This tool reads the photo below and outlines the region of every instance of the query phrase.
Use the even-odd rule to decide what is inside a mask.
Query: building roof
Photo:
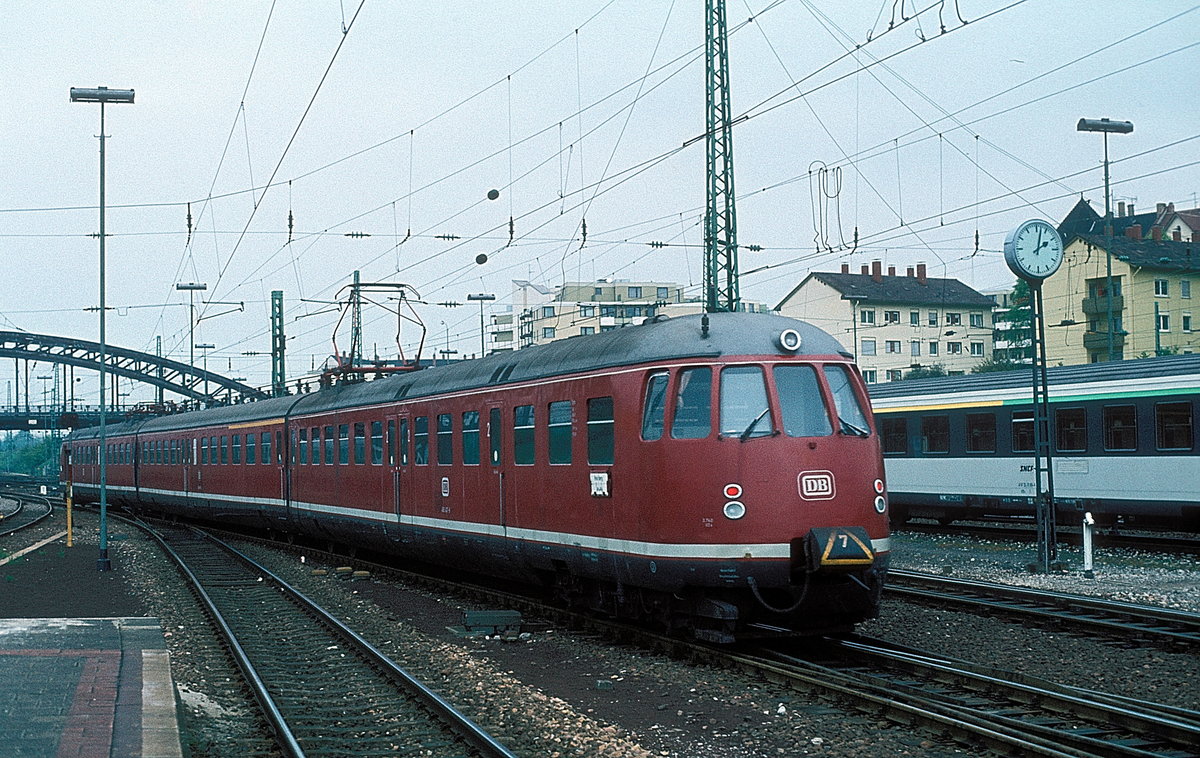
[[[1073,242],[1076,238],[1094,247],[1106,250],[1119,259],[1139,268],[1147,268],[1170,271],[1200,271],[1200,243],[1192,242],[1178,242],[1166,240],[1131,239],[1123,236],[1108,237],[1094,234],[1077,234],[1068,241]]]
[[[1140,236],[1150,238],[1154,226],[1164,228],[1177,216],[1192,230],[1200,229],[1200,208],[1176,211],[1173,203],[1161,203],[1152,211],[1138,214],[1116,215],[1112,218],[1112,227],[1114,236],[1124,236],[1127,230],[1137,224],[1140,228]],[[1092,209],[1088,201],[1081,198],[1059,225],[1058,230],[1065,241],[1076,235],[1094,234],[1099,235],[1104,233],[1104,217]]]
[[[975,306],[990,309],[996,305],[993,299],[978,292],[955,279],[926,278],[924,284],[915,276],[893,276],[881,275],[878,282],[869,274],[812,272],[807,279],[816,279],[845,295],[862,295],[865,301],[925,305],[952,305]],[[805,283],[801,284],[782,301],[787,302]]]

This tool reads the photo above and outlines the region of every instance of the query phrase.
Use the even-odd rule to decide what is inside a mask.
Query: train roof
[[[1106,385],[1116,388],[1134,383],[1153,385],[1156,380],[1185,384],[1192,387],[1200,386],[1200,355],[1182,355],[1067,366],[1047,367],[1047,381],[1053,396],[1056,387],[1060,395],[1074,386],[1091,385]],[[1018,370],[907,380],[869,385],[869,393],[875,408],[896,406],[907,400],[925,400],[935,396],[965,395],[974,398],[1001,395],[1013,395],[1023,391],[1032,394],[1032,368]]]
[[[356,384],[344,384],[307,394],[277,398],[162,417],[141,422],[139,427],[121,429],[124,433],[139,431],[145,433],[267,420],[393,402],[397,400],[523,382],[651,362],[739,355],[835,356],[850,357],[835,338],[809,323],[769,313],[710,313],[707,336],[703,333],[702,314],[648,320],[644,324],[552,342],[547,344]],[[779,335],[793,329],[802,337],[798,351],[786,351],[779,345]],[[85,436],[75,432],[72,439]]]

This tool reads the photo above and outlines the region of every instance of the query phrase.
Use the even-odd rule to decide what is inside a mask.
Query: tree
[[[1027,281],[1019,278],[1009,297],[1010,307],[1005,311],[997,313],[994,332],[996,343],[1004,342],[1009,346],[1002,349],[994,349],[993,363],[1008,362],[1019,365],[1033,361],[1033,342],[1032,295]],[[1009,370],[1006,368],[988,368],[984,371],[999,370]],[[981,372],[976,368],[975,373]]]
[[[991,360],[982,362],[973,368],[970,373],[977,374],[996,372],[1009,371],[1019,369],[1027,369],[1028,365],[1010,359],[999,357],[993,357]]]
[[[929,366],[921,366],[910,370],[902,376],[904,380],[938,377],[946,376],[946,370],[942,364],[934,364]]]

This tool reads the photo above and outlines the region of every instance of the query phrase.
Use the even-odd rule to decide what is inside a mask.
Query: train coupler
[[[870,538],[863,527],[813,527],[804,539],[803,548],[806,568],[809,573],[840,573],[872,567],[875,558]]]

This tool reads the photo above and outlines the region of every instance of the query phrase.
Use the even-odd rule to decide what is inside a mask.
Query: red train
[[[107,431],[109,500],[118,505],[303,533],[394,553],[407,558],[544,584],[574,602],[614,615],[645,618],[719,642],[764,626],[783,626],[811,633],[843,630],[876,614],[889,554],[888,514],[880,445],[859,373],[834,338],[806,323],[765,314],[716,313],[661,320],[447,366],[303,394],[110,426]],[[63,469],[82,501],[98,496],[97,429],[74,431],[63,443]]]

